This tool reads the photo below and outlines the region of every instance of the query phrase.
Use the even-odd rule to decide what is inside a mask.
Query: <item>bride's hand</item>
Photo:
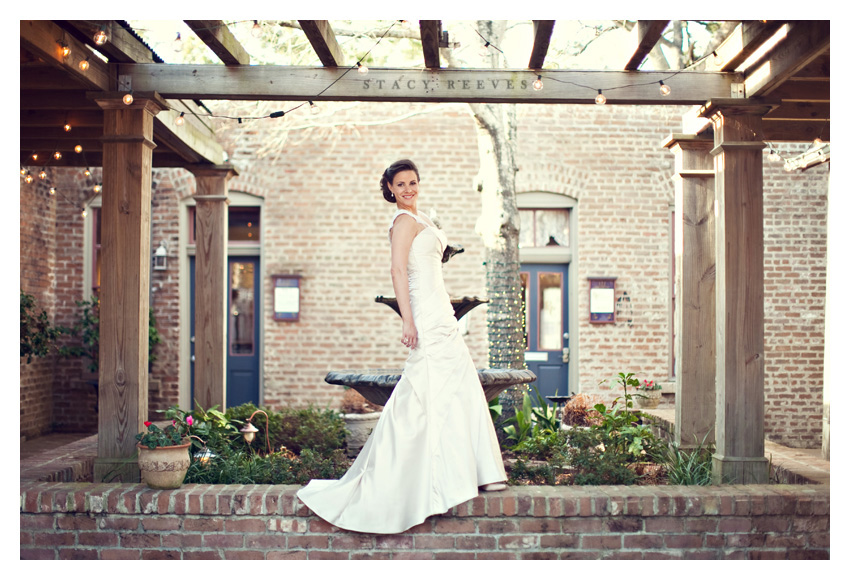
[[[403,345],[407,346],[410,348],[415,348],[417,345],[417,332],[415,326],[412,322],[403,322],[403,329],[401,341]]]

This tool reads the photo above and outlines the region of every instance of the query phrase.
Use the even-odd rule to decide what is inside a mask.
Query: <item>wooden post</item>
[[[710,154],[713,144],[713,140],[692,135],[671,135],[665,145],[675,153],[675,297],[675,373],[677,380],[675,407],[675,440],[683,447],[714,443],[716,354],[715,349],[715,287],[716,267],[714,202],[715,191],[713,158]]]
[[[710,102],[702,108],[700,115],[711,119],[715,135],[714,159],[717,206],[716,246],[717,250],[716,407],[716,450],[713,461],[713,477],[716,483],[765,483],[768,479],[768,463],[764,455],[764,281],[763,174],[761,118],[772,106],[739,99],[724,99]]]
[[[104,111],[102,223],[102,277],[99,326],[98,454],[94,467],[94,481],[139,482],[138,464],[131,459],[136,452],[135,435],[143,429],[143,422],[148,420],[148,362],[150,243],[151,211],[151,182],[153,122],[156,114],[168,106],[156,93],[145,95],[135,94],[131,106],[122,102],[123,94],[99,93],[91,96]]]
[[[217,404],[222,412],[226,406],[226,327],[228,298],[227,293],[227,264],[228,212],[227,181],[236,174],[232,166],[196,166],[188,167],[196,177],[197,189],[194,196],[196,203],[195,236],[196,242],[195,271],[195,328],[194,397],[198,404],[205,409]]]

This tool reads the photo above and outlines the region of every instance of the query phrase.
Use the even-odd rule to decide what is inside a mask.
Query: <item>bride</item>
[[[418,209],[419,170],[411,160],[399,160],[385,169],[380,182],[384,198],[398,207],[389,225],[392,281],[402,319],[401,343],[410,349],[400,380],[385,406],[376,427],[347,473],[339,480],[313,480],[296,494],[317,516],[343,529],[373,533],[400,533],[478,495],[480,487],[485,491],[504,490],[506,477],[496,435],[475,366],[462,337],[442,277],[442,257],[448,241],[444,233]]]

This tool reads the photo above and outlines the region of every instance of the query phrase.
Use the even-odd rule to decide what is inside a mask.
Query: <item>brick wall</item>
[[[313,117],[302,108],[279,119],[242,122],[219,120],[222,142],[241,174],[230,182],[231,189],[265,197],[263,214],[264,262],[264,403],[270,406],[338,403],[343,389],[323,383],[329,369],[400,368],[407,354],[397,339],[401,321],[388,307],[374,302],[375,295],[392,295],[386,225],[395,208],[381,198],[377,181],[386,164],[408,156],[421,166],[421,208],[434,208],[452,243],[460,243],[466,249],[443,268],[450,294],[484,296],[484,248],[474,230],[481,203],[473,182],[478,166],[475,126],[465,105],[327,103],[324,109],[340,108],[332,117]],[[680,131],[683,107],[587,106],[519,106],[517,190],[563,193],[578,199],[578,245],[572,267],[578,268],[579,292],[573,298],[579,320],[577,357],[580,391],[615,396],[598,385],[622,370],[665,382],[670,366],[668,293],[671,249],[669,209],[673,199],[673,155],[660,145],[667,134]],[[792,175],[765,160],[765,324],[766,433],[786,446],[820,446],[827,166]],[[178,402],[179,371],[179,284],[177,267],[164,273],[152,272],[154,310],[164,339],[151,372],[151,410]],[[75,300],[82,298],[82,224],[77,210],[61,200],[56,205],[55,236],[64,242],[55,248],[55,314],[58,322],[69,322]],[[194,178],[185,170],[155,170],[152,250],[165,240],[172,260],[185,249],[177,233],[180,199],[194,192]],[[94,390],[79,380],[81,361],[58,361],[54,397],[59,429],[94,428]],[[628,295],[630,309],[621,311],[616,325],[592,325],[587,322],[589,295],[586,278],[591,275],[617,276],[617,297]],[[301,273],[301,321],[272,321],[272,274]],[[486,305],[469,313],[467,343],[477,366],[487,366]],[[55,170],[74,199],[87,200],[96,177],[84,180],[79,170]],[[284,103],[261,104],[268,112],[287,108]],[[22,250],[22,272],[32,266]],[[780,145],[786,155],[801,149]]]
[[[55,296],[56,274],[56,238],[54,232],[54,225],[56,218],[56,197],[49,194],[49,183],[37,178],[30,185],[21,180],[20,195],[20,290],[34,296],[36,303],[36,311],[45,310],[51,323],[55,323],[56,311]],[[53,369],[56,358],[52,355],[44,358],[34,358],[28,365],[25,358],[20,358],[20,435],[27,437],[34,437],[50,431],[53,415]],[[39,168],[29,168],[34,174]]]
[[[186,485],[175,491],[157,491],[138,485],[40,483],[21,485],[20,559],[210,559],[214,560],[449,559],[830,559],[830,486],[618,487],[614,486],[510,488],[503,492],[485,493],[399,535],[379,535],[345,532],[317,518],[294,496],[299,486],[234,486]]]

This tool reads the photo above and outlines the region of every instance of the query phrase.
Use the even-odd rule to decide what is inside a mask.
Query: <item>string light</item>
[[[59,160],[62,158],[62,155],[60,151],[56,151],[53,155],[54,159]]]
[[[721,56],[718,55],[716,51],[712,51],[712,54],[714,58],[714,63],[715,65],[719,65],[723,64],[723,60]]]
[[[607,98],[603,95],[602,90],[603,89],[598,89],[598,93],[595,99],[595,103],[598,105],[603,105],[607,102]]]
[[[105,29],[101,28],[99,31],[94,34],[93,39],[96,45],[101,46],[107,42],[108,38]]]
[[[28,172],[26,168],[22,167],[21,166],[20,172],[21,176],[25,176]]]
[[[310,109],[310,110],[313,115],[317,115],[320,111],[320,107],[316,105],[313,101],[309,101]]]
[[[176,52],[181,52],[183,48],[183,42],[181,38],[180,32],[177,32],[176,38],[175,39],[173,43],[173,50]]]
[[[78,65],[81,70],[84,71],[88,70],[89,66],[89,62],[88,60],[84,58],[84,59],[80,61]]]
[[[42,170],[38,173],[38,177],[43,180],[46,179],[47,175],[46,171],[43,167]]]
[[[87,214],[87,212],[84,208],[81,213],[81,217],[84,218],[86,218]]]
[[[130,91],[128,93],[124,95],[122,99],[125,105],[131,105],[133,102],[133,97]]]
[[[366,66],[359,61],[358,60],[357,65],[359,74],[364,75],[368,74],[369,70]]]
[[[31,157],[35,162],[38,158],[38,154],[37,153],[33,153]]]
[[[669,86],[663,83],[665,82],[662,81],[658,81],[660,86],[660,94],[663,96],[668,96],[671,92],[671,90]]]
[[[79,144],[78,144],[74,147],[74,151],[79,154],[80,153],[81,153],[83,149],[81,145]]]
[[[70,46],[63,42],[60,44],[62,55],[63,58],[67,58],[71,54],[72,50]]]
[[[175,125],[180,126],[184,125],[185,119],[184,115],[186,114],[182,111],[179,116],[175,121]]]
[[[102,185],[100,184],[95,184],[93,188],[93,191],[96,193],[100,193],[102,189]]]
[[[533,89],[537,91],[542,90],[543,86],[542,77],[541,75],[537,75],[537,79],[532,83]]]
[[[407,20],[402,20],[398,21],[401,23],[402,28],[406,30],[411,30],[412,26],[411,22]]]
[[[775,149],[771,146],[768,156],[768,160],[772,162],[777,162],[781,160],[781,157]]]
[[[84,171],[84,175],[85,177],[89,177],[91,176],[91,172],[89,168],[87,167]]]
[[[55,195],[56,191],[55,187],[50,187],[49,190],[49,194],[51,195]]]
[[[65,132],[70,132],[72,128],[70,124],[66,123],[63,128]]]
[[[24,179],[28,184],[32,183],[34,180],[33,176],[28,172],[27,172]]]
[[[253,20],[254,23],[252,27],[251,34],[254,38],[260,38],[260,37],[262,33],[262,28],[257,20]]]

